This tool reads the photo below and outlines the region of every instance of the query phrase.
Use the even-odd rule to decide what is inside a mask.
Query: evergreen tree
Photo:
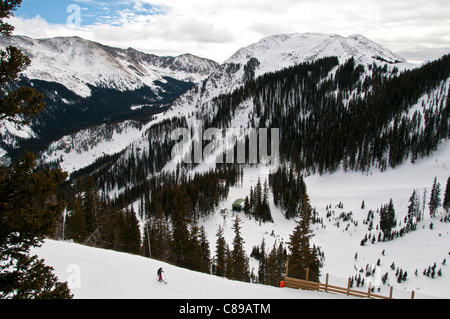
[[[257,221],[264,222],[269,222],[273,221],[271,214],[269,202],[269,190],[268,185],[266,180],[263,187],[260,178],[258,178],[258,181],[254,189],[251,186],[250,191],[250,197],[246,196],[244,203],[244,212],[247,214],[253,215]]]
[[[282,209],[287,219],[293,218],[297,216],[298,212],[301,208],[303,196],[306,192],[306,186],[302,176],[295,174],[292,168],[287,168],[286,166],[282,166],[276,173],[269,176],[269,184],[272,190],[274,198],[274,204]]]
[[[247,215],[249,215],[251,210],[249,196],[246,196],[244,203],[244,213]]]
[[[269,202],[269,190],[268,186],[267,181],[265,181],[263,190],[263,194],[262,201],[260,206],[261,212],[260,214],[263,222],[272,222],[273,220],[271,214]]]
[[[276,286],[279,284],[279,278],[277,272],[277,266],[278,262],[277,261],[278,258],[277,253],[276,244],[275,242],[272,248],[267,257],[266,274],[266,280],[265,284]]]
[[[41,245],[45,236],[51,235],[54,231],[57,220],[66,207],[66,203],[57,199],[57,187],[66,180],[67,175],[59,170],[36,170],[36,158],[27,151],[21,160],[7,168],[0,165],[0,298],[17,299],[63,299],[73,298],[66,283],[59,283],[57,277],[52,273],[53,269],[45,265],[43,260],[38,260],[37,256],[30,256],[30,249]],[[19,74],[30,64],[30,60],[26,57],[17,48],[9,47],[4,51],[0,50],[0,121],[8,121],[15,124],[20,129],[28,122],[26,118],[37,114],[44,108],[43,95],[31,88],[20,87],[14,91],[10,90],[9,83],[17,79]],[[13,11],[21,4],[22,0],[11,0],[9,1],[0,1],[0,35],[5,36],[10,36],[14,27],[3,21],[13,16]]]
[[[43,259],[39,260],[37,256],[33,256],[22,254],[15,257],[16,263],[14,272],[2,271],[0,278],[0,299],[70,299],[73,297],[70,292],[66,283],[59,283],[57,278],[53,273],[54,269],[45,265]]]
[[[0,86],[2,89],[0,95],[0,121],[5,120],[15,124],[19,129],[25,125],[29,124],[28,118],[36,115],[42,111],[45,106],[43,95],[32,88],[26,87],[20,87],[13,91],[8,88],[8,84],[15,81],[19,78],[19,74],[23,72],[30,64],[31,60],[22,53],[18,48],[10,46],[4,50],[0,50]],[[21,4],[22,0],[12,0],[6,1],[0,1],[0,35],[9,37],[15,28],[4,21],[12,16],[17,7]]]
[[[448,212],[450,211],[450,176],[447,181],[446,187],[443,204],[443,208]]]
[[[84,212],[81,205],[79,198],[77,197],[72,205],[71,212],[67,219],[67,230],[69,234],[70,238],[72,238],[75,242],[79,243],[83,243],[86,238],[87,238],[88,234]]]
[[[287,254],[285,246],[283,242],[280,242],[278,246],[277,253],[277,260],[276,264],[278,280],[272,285],[276,285],[275,286],[279,284],[279,281],[283,279],[285,275],[286,268]]]
[[[199,228],[197,224],[193,224],[190,231],[189,239],[187,244],[186,255],[186,260],[183,267],[193,270],[198,271],[202,271],[203,267],[203,262],[202,249],[199,237]]]
[[[419,204],[417,194],[415,189],[409,200],[409,203],[407,217],[407,231],[414,230],[416,224],[418,220],[419,210]]]
[[[201,271],[208,274],[211,273],[211,260],[210,247],[209,243],[207,239],[207,235],[204,226],[200,226],[200,239],[201,253],[202,265],[200,271]]]
[[[229,279],[235,279],[234,276],[233,256],[229,246],[230,245],[226,244],[225,249],[225,264],[224,269],[225,273],[225,277]]]
[[[141,250],[141,236],[139,226],[139,224],[134,210],[132,206],[130,211],[127,207],[125,214],[125,224],[123,236],[124,240],[124,251],[130,253],[135,254],[139,254]]]
[[[300,218],[293,232],[290,236],[289,249],[290,253],[289,258],[289,276],[294,278],[305,279],[306,277],[306,270],[309,269],[309,280],[314,281],[319,281],[320,273],[320,263],[316,251],[310,247],[310,240],[313,236],[313,233],[310,227],[312,211],[310,204],[308,195],[304,193],[300,214]]]
[[[145,257],[151,257],[151,239],[150,234],[151,230],[150,221],[147,219],[144,225],[143,231],[142,246],[141,255]]]
[[[424,191],[422,199],[422,209],[420,215],[419,213],[420,219],[418,220],[422,220],[424,219],[425,209],[427,198],[426,200],[427,196],[427,188],[424,188]]]
[[[185,260],[188,249],[189,238],[190,234],[188,229],[188,225],[190,221],[189,214],[189,204],[191,201],[189,197],[186,192],[176,188],[174,192],[174,197],[172,201],[172,212],[173,242],[172,241],[173,247],[171,250],[173,260],[175,264],[182,267],[186,264],[186,260]]]
[[[45,236],[49,236],[53,233],[57,219],[65,209],[66,203],[58,200],[56,194],[58,185],[64,181],[67,175],[59,171],[35,171],[36,162],[34,157],[28,152],[23,159],[9,168],[0,167],[0,270],[0,285],[3,289],[0,293],[0,298],[67,298],[71,297],[67,284],[61,284],[51,272],[51,268],[44,265],[43,261],[29,255],[30,247],[37,247],[41,245]]]
[[[144,231],[144,236],[143,243],[144,255],[147,256],[149,255],[148,251],[149,251],[148,245],[149,243],[148,236],[150,236],[151,254],[152,258],[164,261],[168,261],[169,257],[169,252],[172,246],[172,235],[171,231],[170,226],[161,213],[157,216],[152,216],[149,221],[146,225],[149,229],[148,233],[146,228]]]
[[[437,182],[437,177],[436,177],[433,184],[429,203],[430,217],[435,217],[437,210],[441,205],[440,190],[440,183]]]
[[[265,242],[264,238],[263,238],[260,249],[259,258],[258,280],[259,284],[267,284],[268,281],[267,276],[267,260]]]
[[[93,179],[88,177],[83,183],[83,188],[84,190],[82,203],[86,221],[86,227],[90,235],[99,227],[99,214],[101,210],[101,203],[97,188]]]
[[[101,211],[100,218],[100,223],[98,243],[96,243],[97,246],[106,249],[111,249],[119,251],[123,251],[124,245],[124,240],[123,235],[125,224],[123,213],[119,208],[110,206],[105,204]]]
[[[254,203],[255,201],[254,207],[254,211],[253,212],[257,220],[261,220],[262,218],[261,214],[262,212],[262,206],[261,208],[262,202],[262,187],[260,178],[258,178],[258,180],[254,190]]]
[[[215,275],[222,277],[226,276],[226,249],[226,242],[224,236],[223,229],[219,224],[219,228],[217,234],[216,249],[215,254],[216,252],[215,265]]]
[[[380,212],[380,229],[383,233],[385,239],[390,237],[392,228],[394,228],[396,223],[395,216],[395,212],[394,205],[392,199],[390,199],[389,205],[385,205],[381,207]]]
[[[249,212],[253,212],[256,206],[255,193],[253,190],[252,186],[250,187],[249,204]]]
[[[235,233],[235,236],[233,242],[233,249],[231,253],[232,259],[232,275],[234,280],[249,282],[250,280],[249,261],[244,249],[244,241],[241,235],[241,221],[238,214],[236,218],[232,227]]]
[[[116,236],[115,241],[113,246],[116,251],[125,252],[126,250],[127,245],[125,236],[126,232],[126,224],[125,215],[122,210],[119,210],[119,211],[115,217],[115,232]]]
[[[267,258],[267,264],[266,268],[267,276],[267,284],[273,286],[278,286],[280,282],[284,277],[285,270],[286,266],[286,254],[285,249],[282,242],[280,242],[277,249],[275,242],[272,249]]]

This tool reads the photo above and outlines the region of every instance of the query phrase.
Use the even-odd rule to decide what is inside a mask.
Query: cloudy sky
[[[93,0],[23,0],[21,6],[10,21],[16,28],[14,34],[25,35],[36,38],[43,38],[59,36],[78,36],[112,46],[126,48],[130,47],[159,55],[174,55],[189,53],[223,62],[240,48],[259,41],[263,37],[281,33],[323,32],[348,36],[356,33],[361,34],[399,54],[411,62],[420,62],[437,58],[450,52],[450,0],[344,0],[340,1],[324,0],[135,0],[128,1],[122,0],[97,1]]]

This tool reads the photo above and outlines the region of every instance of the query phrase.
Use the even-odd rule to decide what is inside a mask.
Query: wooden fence
[[[309,269],[307,269],[306,276],[306,280],[297,279],[288,277],[288,266],[286,269],[286,275],[284,281],[284,287],[307,290],[322,291],[328,293],[335,293],[344,295],[364,298],[381,299],[393,299],[393,288],[391,285],[389,296],[384,296],[376,294],[371,292],[372,288],[369,283],[368,291],[363,291],[359,290],[351,289],[351,278],[348,279],[348,284],[346,288],[332,285],[329,284],[329,274],[326,275],[326,280],[325,284],[316,282],[309,281],[308,279]],[[414,299],[414,290],[411,294],[411,299]]]

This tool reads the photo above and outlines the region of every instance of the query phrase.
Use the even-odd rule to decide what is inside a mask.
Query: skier
[[[165,282],[164,281],[162,277],[163,269],[161,268],[159,268],[157,272],[157,274],[159,278],[158,280],[161,282]]]

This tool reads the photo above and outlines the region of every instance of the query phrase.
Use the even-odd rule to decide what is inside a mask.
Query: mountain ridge
[[[188,53],[175,57],[168,56],[163,57],[138,51],[132,48],[122,49],[108,46],[78,37],[59,37],[43,39],[35,39],[23,36],[0,36],[0,49],[10,46],[18,47],[31,61],[30,66],[22,73],[18,83],[13,83],[12,86],[32,86],[45,95],[46,109],[31,121],[31,125],[26,128],[27,134],[21,134],[6,122],[0,131],[1,139],[0,147],[1,161],[7,163],[11,157],[15,160],[22,147],[27,148],[34,152],[42,151],[42,147],[64,136],[93,126],[149,117],[164,110],[164,105],[169,104],[181,94],[215,70],[219,66],[216,62],[198,57]]]
[[[244,48],[239,50],[206,79],[196,85],[181,96],[171,105],[169,109],[157,115],[144,129],[170,118],[181,117],[185,118],[190,126],[196,118],[209,114],[216,114],[218,108],[210,101],[222,94],[228,94],[248,81],[257,77],[257,68],[266,69],[257,58],[270,63],[267,59],[262,59],[260,54],[267,54],[261,50],[255,55],[245,56],[244,61],[242,52],[249,50]],[[360,35],[355,35],[345,38],[337,35],[310,33],[305,34],[277,35],[265,38],[258,42],[247,46],[255,50],[259,47],[265,45],[267,50],[268,44],[278,43],[278,48],[280,42],[285,46],[295,47],[293,43],[303,42],[310,37],[314,38],[316,42],[314,46],[318,49],[318,44],[334,41],[339,44],[346,41],[362,43],[363,50],[350,50],[342,47],[340,63],[345,63],[350,53],[361,52],[355,59],[355,65],[364,58],[367,64],[364,73],[359,77],[370,76],[373,71],[373,64],[387,69],[386,74],[391,74],[396,67],[402,70],[414,69],[419,66],[407,62],[390,51]],[[251,116],[253,111],[249,109],[246,111],[240,106],[239,111],[242,116],[235,117],[230,124],[236,126],[246,125],[247,117]],[[294,64],[293,55],[284,55],[288,58],[283,61],[284,65],[270,64],[269,69],[273,70],[279,67],[286,67]],[[55,143],[52,147],[53,151],[48,152],[46,158],[51,159],[60,158],[59,152],[54,150],[58,148]],[[268,56],[277,61],[278,54]],[[255,107],[250,102],[249,107]],[[103,154],[97,150],[96,154]],[[295,58],[298,62],[301,57]],[[370,51],[367,47],[375,49]],[[320,51],[325,55],[325,50]],[[330,40],[324,42],[324,38]],[[279,53],[284,51],[279,49]]]
[[[402,71],[416,68],[418,65],[410,63],[388,49],[358,34],[346,37],[335,34],[317,33],[294,33],[292,34],[279,34],[266,37],[255,43],[249,45],[238,50],[208,77],[181,96],[172,104],[171,108],[174,115],[180,113],[186,115],[195,111],[193,107],[206,107],[211,100],[221,94],[227,94],[242,86],[248,81],[264,74],[274,72],[306,62],[328,57],[337,56],[340,64],[344,64],[349,58],[354,58],[356,65],[360,64],[370,67],[374,65],[385,67],[391,72],[395,69]]]
[[[60,37],[41,39],[35,39],[23,36],[14,36],[10,37],[0,37],[0,48],[12,45],[17,47],[23,51],[25,55],[29,56],[32,62],[28,69],[23,74],[29,78],[59,83],[64,85],[80,96],[86,97],[91,94],[90,85],[123,90],[133,90],[141,88],[146,85],[154,89],[156,88],[155,81],[163,81],[165,76],[174,78],[181,81],[190,82],[197,82],[214,70],[218,66],[217,62],[189,55],[189,58],[183,57],[160,57],[152,54],[148,54],[131,48],[123,49],[112,47],[78,37]]]

